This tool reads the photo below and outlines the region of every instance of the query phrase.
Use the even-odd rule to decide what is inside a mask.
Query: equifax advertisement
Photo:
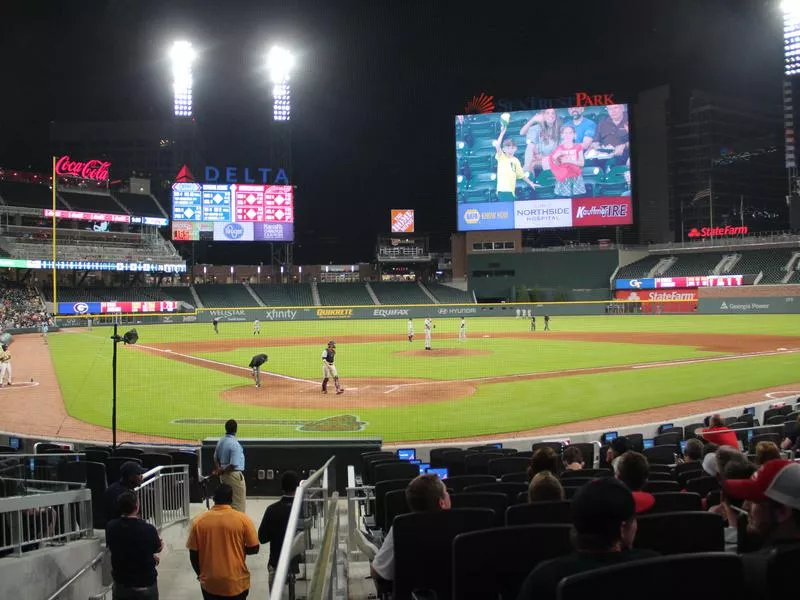
[[[674,289],[696,288],[707,287],[735,287],[744,286],[743,275],[725,275],[723,276],[702,276],[626,279],[616,279],[614,288],[619,290]]]

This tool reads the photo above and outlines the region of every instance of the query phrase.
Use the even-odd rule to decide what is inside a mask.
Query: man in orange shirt
[[[252,521],[247,514],[232,509],[233,491],[229,484],[221,484],[214,493],[214,505],[212,509],[196,517],[192,524],[186,546],[189,550],[191,564],[199,579],[204,600],[244,600],[248,596],[250,585],[250,574],[246,564],[245,556],[257,554],[259,550],[259,542],[256,530]]]
[[[701,436],[708,442],[722,446],[730,446],[738,450],[739,448],[739,442],[735,431],[726,426],[720,414],[713,414],[709,422],[710,427],[696,430],[696,434]]]

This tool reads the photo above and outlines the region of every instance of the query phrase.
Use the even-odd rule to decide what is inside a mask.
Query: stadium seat
[[[374,512],[375,518],[375,527],[388,532],[388,526],[385,526],[385,518],[386,514],[385,505],[385,497],[387,493],[397,490],[405,490],[412,479],[407,478],[395,479],[382,481],[375,484],[374,492],[375,504],[375,508]]]
[[[489,470],[488,466],[490,461],[503,458],[503,455],[498,453],[478,452],[474,453],[467,453],[465,456],[465,464],[466,474],[489,474]]]
[[[574,486],[563,486],[564,492],[564,496],[565,500],[571,500],[577,492],[584,485],[578,485]]]
[[[716,478],[710,476],[702,475],[702,476],[690,479],[685,486],[686,491],[699,494],[703,498],[711,491],[719,489],[719,484]]]
[[[677,576],[688,584],[692,597],[709,599],[744,600],[747,596],[742,561],[738,556],[720,552],[700,553],[684,556],[669,556],[629,562],[592,570],[561,579],[558,588],[558,600],[620,600],[622,584],[626,590],[640,590],[648,600],[673,600],[680,595],[674,585],[667,585]]]
[[[755,451],[756,445],[760,442],[771,442],[779,446],[782,440],[780,434],[774,433],[763,433],[759,435],[754,435],[750,443],[750,450],[751,452]]]
[[[640,453],[644,450],[643,443],[643,435],[638,433],[634,433],[632,434],[626,434],[625,436],[628,441],[630,448],[635,451]]]
[[[690,479],[705,475],[702,469],[702,464],[698,462],[693,463],[685,463],[676,465],[675,472],[675,477],[679,485],[682,489],[685,488],[687,483]]]
[[[500,477],[506,474],[524,472],[527,470],[529,464],[529,460],[523,457],[506,456],[502,458],[497,458],[489,461],[488,466],[488,473],[497,477]]]
[[[448,452],[443,455],[442,466],[448,469],[448,475],[464,475],[468,474],[466,468],[466,453],[462,452]]]
[[[0,445],[0,454],[12,454],[17,453],[17,449],[7,445]]]
[[[501,483],[481,484],[464,487],[464,492],[492,492],[505,493],[509,499],[509,504],[513,504],[516,503],[518,494],[523,493],[527,493],[528,485],[524,483],[505,482]]]
[[[496,478],[487,474],[477,474],[473,475],[449,476],[446,482],[448,487],[454,490],[455,494],[461,492],[468,486],[484,484],[488,483],[491,484],[496,483]]]
[[[491,492],[462,492],[451,496],[451,502],[452,508],[487,508],[493,510],[495,515],[494,526],[503,526],[506,510],[509,505],[509,499],[507,495],[503,493]]]
[[[587,468],[579,470],[564,470],[559,476],[561,480],[570,480],[576,478],[585,479],[589,479],[601,477],[608,477],[613,476],[613,471],[610,469],[596,469]]]
[[[672,481],[672,482],[676,481],[675,477],[672,473],[659,471],[654,471],[649,474],[648,480],[653,481]]]
[[[113,452],[113,456],[118,457],[124,457],[139,458],[143,453],[144,455],[144,450],[139,448],[129,447],[121,447],[116,448]]]
[[[544,524],[500,528],[460,534],[453,541],[453,599],[458,600],[470,600],[476,598],[504,598],[515,599],[524,580],[532,569],[541,562],[570,552],[570,525]]]
[[[392,527],[394,520],[397,515],[404,514],[411,512],[406,501],[405,488],[388,492],[384,496],[384,513],[383,524],[387,532]]]
[[[143,467],[149,470],[161,466],[172,466],[172,458],[168,454],[156,453],[145,453],[139,456],[139,457],[142,462]]]
[[[510,526],[534,524],[566,524],[571,523],[571,503],[565,500],[563,501],[547,501],[510,505],[506,511],[505,518],[506,525]]]
[[[677,482],[673,481],[653,481],[651,480],[645,485],[643,491],[653,494],[665,492],[679,492],[680,488]]]
[[[675,453],[676,449],[674,445],[665,445],[663,446],[654,446],[651,448],[646,448],[643,453],[650,464],[655,464],[670,465],[675,464],[676,460]]]
[[[702,507],[701,498],[698,494],[686,492],[661,492],[659,493],[654,493],[655,504],[648,513],[655,513],[685,511],[701,511]]]
[[[532,444],[532,453],[539,449],[547,447],[555,451],[557,455],[561,455],[563,451],[564,445],[560,442],[537,442]],[[586,465],[588,467],[592,465]]]
[[[700,429],[705,427],[704,423],[700,422],[701,423],[693,423],[684,427],[684,439],[688,440],[689,439],[695,438],[699,437],[695,434],[696,429]]]
[[[677,449],[682,438],[682,432],[674,431],[670,431],[657,435],[653,438],[654,440],[654,448],[662,445],[669,445],[673,446]]]
[[[106,522],[104,497],[107,486],[106,466],[101,462],[84,461],[87,487],[91,491],[93,528],[98,529],[104,529]]]
[[[594,468],[595,446],[597,446],[593,443],[575,443],[570,446],[576,447],[580,449],[584,460],[585,467],[590,468]]]
[[[508,473],[500,477],[500,482],[514,482],[529,483],[529,477],[527,472],[518,472],[516,473]]]
[[[387,456],[377,456],[372,459],[365,462],[365,470],[363,476],[363,482],[366,484],[374,484],[374,471],[377,466],[385,464],[407,463],[407,461],[402,461],[395,456],[385,457]]]
[[[443,599],[451,597],[453,573],[452,563],[453,551],[453,539],[459,534],[491,527],[495,517],[493,510],[481,508],[464,508],[425,513],[416,513],[401,515],[396,518],[393,526],[395,565],[395,577],[393,583],[393,600],[410,600],[412,591],[430,589]]]
[[[764,597],[767,600],[784,600],[788,591],[796,588],[796,581],[794,569],[800,561],[800,544],[791,544],[777,548],[770,553],[766,567],[765,580],[757,580],[753,582],[757,589],[766,590]]]
[[[464,453],[464,450],[459,448],[449,447],[442,448],[434,448],[430,450],[429,457],[429,461],[432,467],[439,467],[443,466],[443,457],[445,453],[454,452]]]
[[[86,458],[86,460],[96,462],[103,462],[110,456],[110,452],[105,450],[97,450],[87,449],[83,451]]]
[[[641,515],[638,519],[638,528],[634,544],[636,548],[644,548],[656,551],[663,555],[696,552],[724,551],[724,530],[725,522],[721,516],[707,512],[676,511],[671,512]]]
[[[379,464],[375,466],[374,473],[374,482],[376,485],[381,482],[394,479],[411,479],[415,477],[419,474],[419,468],[417,465],[403,461],[400,462],[387,464]]]
[[[87,470],[86,466],[87,462],[85,460],[80,462],[70,461],[62,461],[58,466],[58,480],[85,484],[87,479]]]

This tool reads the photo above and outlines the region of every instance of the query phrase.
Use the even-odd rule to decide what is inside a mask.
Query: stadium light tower
[[[287,49],[274,45],[269,51],[267,57],[267,66],[272,84],[273,106],[273,120],[278,121],[289,121],[291,116],[291,98],[290,75],[295,63],[294,55]]]
[[[781,3],[781,9],[783,13],[784,37],[784,63],[785,67],[784,72],[786,76],[791,76],[800,74],[800,0],[783,0]]]
[[[170,57],[172,64],[174,100],[174,117],[191,117],[193,113],[193,86],[192,65],[196,55],[191,43],[187,41],[175,41],[172,46],[170,52]]]

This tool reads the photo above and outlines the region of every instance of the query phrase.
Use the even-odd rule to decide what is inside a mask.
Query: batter
[[[344,391],[339,382],[338,373],[334,363],[336,351],[336,345],[334,341],[329,341],[326,348],[322,353],[323,376],[322,387],[322,393],[327,395],[327,388],[328,382],[332,377],[336,390],[336,394],[342,394]]]

